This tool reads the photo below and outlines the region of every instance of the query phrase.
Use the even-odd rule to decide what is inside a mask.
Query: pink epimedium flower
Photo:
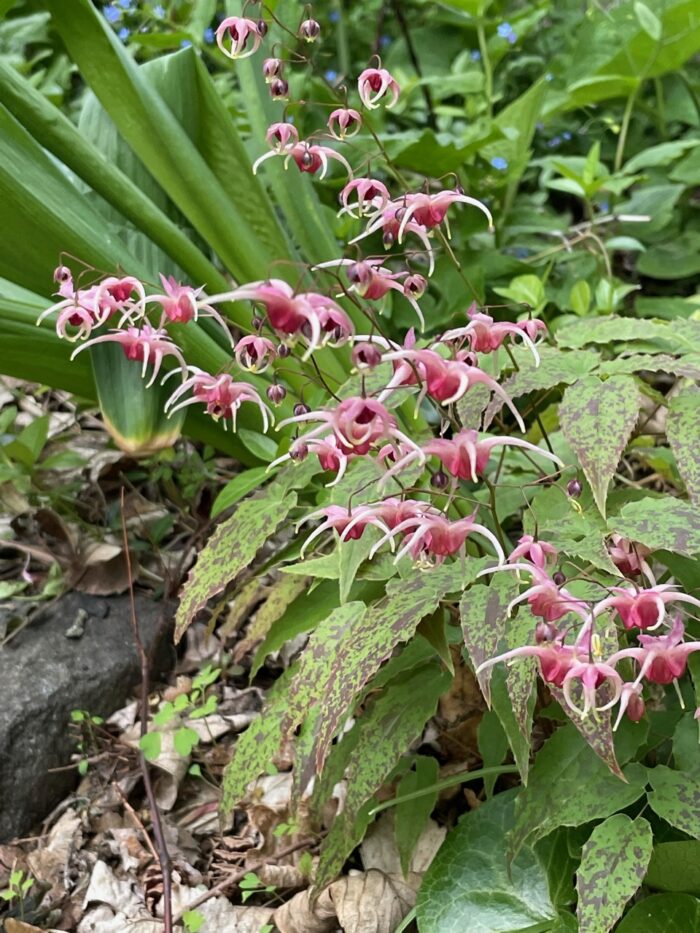
[[[256,373],[261,373],[267,370],[276,357],[276,347],[269,339],[256,335],[248,335],[239,340],[235,348],[235,357],[238,364],[243,369]]]
[[[391,201],[383,208],[372,215],[364,232],[352,239],[349,244],[353,245],[381,230],[385,248],[389,249],[398,241],[399,231],[404,213],[406,209],[403,202]],[[411,219],[404,227],[404,232],[412,233],[419,239],[427,254],[429,266],[428,274],[432,275],[434,268],[434,255],[426,228]]]
[[[171,414],[185,407],[195,404],[205,404],[207,413],[217,420],[222,419],[226,428],[226,422],[230,421],[235,432],[238,411],[243,403],[248,402],[255,404],[258,408],[262,418],[264,431],[268,430],[270,422],[274,423],[274,416],[255,389],[247,383],[235,381],[231,375],[226,373],[216,376],[211,375],[195,367],[189,367],[190,375],[175,390],[166,403],[165,410]],[[193,395],[188,399],[182,398],[191,391]]]
[[[174,357],[180,368],[184,379],[187,374],[187,366],[180,350],[173,342],[165,331],[145,323],[140,327],[131,326],[124,329],[115,329],[106,334],[88,340],[73,352],[71,359],[87,348],[106,343],[116,343],[120,345],[127,359],[142,363],[142,377],[145,378],[149,365],[154,369],[146,387],[153,385],[159,373],[163,360],[167,356]]]
[[[611,607],[619,616],[625,629],[630,630],[634,628],[650,631],[659,627],[665,619],[666,605],[671,603],[684,602],[700,608],[700,600],[679,591],[672,584],[663,584],[644,589],[613,586],[609,588],[614,595],[605,598],[594,607],[591,617],[595,618]]]
[[[334,159],[342,164],[350,177],[352,177],[352,169],[345,157],[332,148],[303,140],[275,148],[258,158],[253,165],[253,173],[256,174],[260,165],[268,159],[277,156],[285,156],[285,168],[287,168],[290,160],[293,160],[301,172],[315,175],[321,168],[319,178],[323,179],[328,171],[329,159]],[[289,124],[280,124],[284,127]]]
[[[425,323],[422,312],[411,289],[407,290],[403,281],[411,274],[406,270],[394,273],[382,265],[382,259],[368,259],[357,262],[347,259],[342,259],[319,264],[316,268],[328,268],[340,265],[345,266],[347,277],[351,284],[349,290],[370,301],[378,301],[383,299],[390,290],[397,291],[407,299],[418,316],[422,328]],[[416,291],[422,294],[419,287],[419,283],[413,283]],[[423,278],[419,276],[414,278]]]
[[[546,622],[553,623],[564,617],[570,612],[577,614],[585,624],[580,637],[591,630],[591,618],[585,601],[578,599],[566,589],[553,581],[546,569],[535,564],[521,563],[506,563],[501,566],[482,571],[478,576],[483,576],[499,570],[523,571],[532,575],[532,583],[525,591],[511,601],[507,608],[507,615],[511,614],[515,607],[524,602],[528,602],[533,615],[540,617]]]
[[[460,553],[464,556],[466,541],[470,534],[475,532],[489,541],[497,554],[500,564],[506,559],[496,536],[482,525],[474,522],[474,515],[451,522],[443,513],[436,514],[432,509],[419,515],[412,515],[388,530],[369,553],[371,557],[385,542],[391,542],[399,535],[404,535],[404,539],[395,559],[397,562],[408,553],[414,561],[426,564],[440,564],[448,557]]]
[[[449,208],[456,203],[461,203],[476,207],[486,216],[489,225],[489,229],[493,229],[493,218],[486,205],[477,199],[468,196],[460,190],[452,190],[446,189],[434,194],[420,193],[407,194],[401,201],[404,211],[401,215],[397,236],[398,242],[402,242],[405,231],[412,220],[425,229],[431,230],[439,226],[447,219],[446,215]]]
[[[447,342],[465,339],[469,341],[470,348],[473,352],[484,353],[489,353],[501,347],[507,337],[519,337],[532,353],[537,366],[540,362],[540,358],[534,342],[518,324],[507,322],[497,322],[489,315],[479,312],[475,308],[467,312],[471,322],[465,327],[453,329],[442,335],[441,342]]]
[[[464,429],[450,439],[436,439],[424,445],[422,450],[428,455],[437,456],[448,473],[463,480],[469,479],[475,482],[483,475],[494,448],[500,446],[509,446],[525,449],[544,457],[563,467],[563,462],[556,456],[526,441],[511,437],[503,436],[479,438],[477,430]]]
[[[347,213],[353,218],[358,219],[369,214],[374,214],[383,210],[389,202],[390,198],[386,186],[380,181],[369,178],[357,178],[349,181],[342,190],[340,196],[342,207],[339,214]],[[355,197],[355,201],[351,203],[351,196]]]
[[[612,534],[607,543],[608,552],[613,563],[624,576],[645,575],[652,585],[656,582],[646,559],[651,553],[650,549],[639,543],[634,542],[617,534]]]
[[[286,122],[278,122],[270,125],[267,130],[266,135],[266,140],[271,149],[278,153],[287,151],[293,147],[299,140],[299,136],[298,131],[293,124]]]
[[[333,138],[340,141],[351,138],[357,134],[361,128],[362,124],[362,118],[359,112],[350,108],[340,108],[333,111],[330,115],[327,125],[330,133]]]
[[[223,19],[216,31],[216,42],[223,54],[232,59],[241,59],[253,55],[259,48],[263,37],[258,24],[252,20],[236,16],[232,16]]]
[[[279,424],[280,429],[289,424],[297,424],[308,421],[320,421],[321,425],[300,439],[306,442],[328,431],[336,438],[338,448],[345,453],[361,456],[366,454],[380,442],[393,441],[401,442],[418,450],[418,446],[399,430],[393,417],[379,401],[361,397],[351,397],[339,403],[334,409],[309,412],[289,418]]]
[[[690,654],[700,650],[700,642],[683,642],[685,629],[680,616],[676,616],[669,632],[664,635],[638,635],[638,641],[642,647],[632,647],[620,650],[609,660],[616,663],[623,658],[633,658],[641,667],[634,684],[638,684],[645,678],[652,683],[667,685],[675,681],[685,673],[688,658]]]
[[[529,561],[542,571],[546,570],[548,563],[555,564],[558,558],[558,549],[545,541],[538,541],[531,535],[526,534],[521,536],[516,546],[508,557],[508,563],[517,563],[521,558]]]
[[[521,431],[525,432],[525,425],[511,399],[497,382],[477,367],[457,359],[445,359],[433,349],[405,348],[384,354],[384,360],[394,361],[399,364],[395,369],[394,375],[380,397],[382,400],[399,386],[415,385],[420,381],[423,393],[446,406],[463,397],[472,385],[483,384],[502,399],[514,416]]]
[[[196,322],[200,316],[213,318],[224,331],[229,341],[233,343],[227,324],[222,316],[212,305],[210,299],[203,295],[203,287],[196,288],[178,283],[173,276],[166,277],[162,275],[160,277],[164,293],[148,296],[147,302],[160,304],[166,320],[171,323],[186,324],[193,320]]]
[[[358,79],[358,92],[363,105],[370,110],[378,108],[387,95],[390,94],[390,100],[386,104],[387,108],[393,107],[398,100],[400,92],[399,85],[390,73],[385,68],[368,68],[361,73]]]
[[[331,505],[307,515],[298,525],[321,518],[325,519],[309,536],[305,541],[299,554],[302,558],[311,543],[331,529],[338,533],[341,542],[360,539],[368,526],[372,525],[386,531],[387,527],[381,516],[381,512],[376,507],[364,505],[353,508]]]

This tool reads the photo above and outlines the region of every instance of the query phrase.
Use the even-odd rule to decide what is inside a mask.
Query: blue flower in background
[[[473,61],[480,61],[481,59],[481,54],[479,50],[473,50],[470,52],[470,56]]]
[[[187,39],[183,39],[180,43],[180,47],[184,49],[184,48],[188,48],[192,46],[192,42],[191,41]]]
[[[572,136],[572,133],[568,131],[564,131],[562,134],[562,138],[567,141],[571,140]]]
[[[340,19],[340,13],[338,10],[334,10],[330,12],[329,17],[330,22],[338,22]]]
[[[332,84],[336,81],[338,77],[338,73],[331,69],[326,71],[324,76],[327,81]]]
[[[382,35],[380,38],[380,45],[382,48],[386,48],[390,43],[391,45],[391,37],[387,35]]]
[[[490,163],[493,168],[499,171],[503,171],[507,170],[508,166],[508,162],[506,158],[499,156],[491,158]]]
[[[203,34],[204,40],[207,44],[211,44],[214,42],[215,34],[213,28],[209,27],[205,29]]]
[[[124,42],[129,38],[131,32],[127,27],[122,27],[117,34],[119,39]]]
[[[125,10],[130,10],[132,6],[132,0],[116,0],[118,6]]]
[[[610,205],[609,201],[605,200],[602,200],[599,205],[602,212],[607,213],[610,211]]]
[[[517,35],[514,31],[510,23],[504,22],[497,27],[497,32],[498,36],[507,40],[511,45],[517,41]]]
[[[556,148],[560,146],[562,139],[559,135],[551,138],[547,144],[549,148]]]
[[[166,12],[163,6],[159,4],[154,7],[153,12],[154,16],[161,18],[165,17]]]
[[[107,20],[111,23],[115,23],[119,21],[122,16],[122,11],[111,5],[103,7],[103,14]]]

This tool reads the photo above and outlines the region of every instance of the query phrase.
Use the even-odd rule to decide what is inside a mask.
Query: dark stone
[[[71,710],[80,709],[105,717],[124,705],[140,678],[140,668],[132,631],[128,596],[100,598],[72,592],[62,598],[0,650],[0,839],[0,843],[30,833],[77,784],[77,773],[71,770],[48,774],[49,769],[68,765],[76,747],[68,729]],[[169,606],[137,595],[136,606],[142,639],[155,673],[163,672],[174,662]],[[66,634],[85,613],[84,634],[77,639]]]

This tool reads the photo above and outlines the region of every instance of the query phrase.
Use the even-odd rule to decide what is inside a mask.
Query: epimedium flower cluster
[[[526,604],[537,622],[532,643],[485,661],[476,672],[523,657],[536,657],[543,682],[559,690],[572,714],[592,717],[618,706],[617,725],[624,714],[636,721],[645,713],[644,686],[673,683],[685,672],[688,656],[700,648],[700,642],[687,641],[679,607],[700,603],[670,584],[656,585],[647,550],[617,535],[608,540],[609,555],[626,582],[609,588],[593,605],[575,594],[557,567],[558,553],[552,545],[525,534],[511,551],[495,515],[479,520],[479,508],[463,509],[462,483],[478,486],[493,475],[493,451],[519,450],[533,463],[558,473],[566,467],[557,455],[504,428],[503,435],[486,435],[456,417],[455,408],[477,385],[503,402],[517,430],[527,432],[523,417],[488,365],[492,353],[519,343],[539,366],[538,342],[547,334],[542,320],[498,321],[475,303],[466,309],[462,323],[425,340],[410,329],[401,344],[384,335],[380,316],[390,295],[408,303],[423,330],[434,331],[421,304],[434,271],[436,250],[450,235],[448,214],[459,205],[478,209],[493,226],[489,207],[456,186],[394,192],[363,163],[360,175],[337,146],[346,146],[365,127],[371,130],[369,111],[397,105],[402,91],[380,60],[357,77],[357,107],[338,100],[324,127],[303,139],[293,122],[272,122],[266,133],[268,150],[251,165],[252,174],[274,159],[320,180],[340,167],[347,177],[339,195],[339,215],[363,226],[349,242],[353,252],[302,270],[297,286],[279,277],[232,285],[228,292],[213,295],[168,276],[152,287],[134,277],[110,275],[83,287],[64,265],[55,270],[58,301],[40,315],[39,322],[55,313],[58,337],[78,344],[72,356],[97,345],[116,344],[128,359],[139,363],[146,385],[175,380],[165,408],[169,414],[194,405],[236,430],[238,412],[245,403],[258,410],[264,432],[274,427],[273,407],[293,400],[283,378],[295,352],[300,373],[325,388],[327,403],[310,410],[298,389],[291,413],[275,426],[286,435],[270,470],[315,456],[331,487],[341,483],[353,461],[372,459],[380,469],[374,501],[327,506],[306,516],[300,524],[318,522],[302,546],[302,556],[330,533],[343,545],[371,533],[369,558],[385,549],[426,569],[475,551],[493,553],[498,562],[485,573],[511,572],[527,583],[507,608],[510,614]],[[207,317],[219,326],[231,345],[231,365],[221,372],[207,372],[189,364],[177,340],[178,328],[195,324]],[[243,15],[224,18],[215,34],[220,50],[233,60],[259,53],[268,33],[268,22]],[[348,347],[359,387],[341,397],[328,386],[313,356],[321,350]],[[286,98],[289,90],[284,74],[288,61],[273,48],[261,66],[274,98]],[[249,301],[255,310],[249,333],[238,333],[228,322],[226,304]],[[612,621],[637,642],[606,652],[600,630]],[[434,435],[416,434],[402,401],[411,396],[417,413],[429,411]],[[321,26],[306,13],[293,37],[302,44],[320,39]],[[367,319],[367,332],[358,334],[350,306]],[[248,373],[268,381],[265,400],[251,382]],[[384,251],[362,255],[363,244],[379,240]],[[572,498],[582,493],[577,479],[566,487]],[[386,495],[389,482],[402,490]]]

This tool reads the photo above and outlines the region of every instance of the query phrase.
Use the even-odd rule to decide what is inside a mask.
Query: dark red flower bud
[[[567,485],[567,493],[570,497],[575,498],[581,497],[582,489],[582,484],[576,479],[572,479]]]
[[[251,321],[251,325],[253,330],[257,331],[261,330],[264,325],[265,321],[260,315],[254,315]]]
[[[447,487],[450,481],[448,476],[443,470],[437,470],[432,476],[430,482],[432,487],[438,489],[443,489]]]
[[[289,92],[289,86],[287,81],[281,78],[277,78],[270,83],[270,94],[273,99],[287,99]]]
[[[321,29],[319,23],[312,19],[307,19],[301,23],[298,32],[299,36],[309,42],[313,42],[317,40],[320,35]]]
[[[274,384],[269,386],[266,394],[271,403],[277,406],[285,399],[287,392],[284,386],[278,384]]]
[[[395,239],[395,235],[390,231],[385,231],[383,235],[383,244],[386,249],[390,249],[394,245]]]
[[[349,281],[355,285],[368,285],[372,278],[373,273],[371,268],[366,262],[357,262],[347,267],[346,273]]]
[[[269,28],[267,22],[262,19],[257,21],[256,27],[258,34],[261,38],[265,37],[267,33]]]
[[[291,352],[290,347],[285,344],[280,344],[277,349],[277,354],[279,358],[286,358],[290,356]]]
[[[296,416],[300,416],[306,414],[310,412],[310,408],[303,403],[297,403],[293,409],[293,414]]]
[[[566,575],[560,571],[558,571],[553,574],[552,579],[556,586],[560,587],[563,586],[566,581]]]
[[[535,633],[535,639],[538,644],[545,642],[551,642],[556,638],[558,631],[554,624],[546,622],[540,622],[536,624]]]
[[[643,717],[645,713],[645,704],[643,698],[637,695],[633,695],[629,701],[625,711],[628,718],[634,722],[639,722]]]

